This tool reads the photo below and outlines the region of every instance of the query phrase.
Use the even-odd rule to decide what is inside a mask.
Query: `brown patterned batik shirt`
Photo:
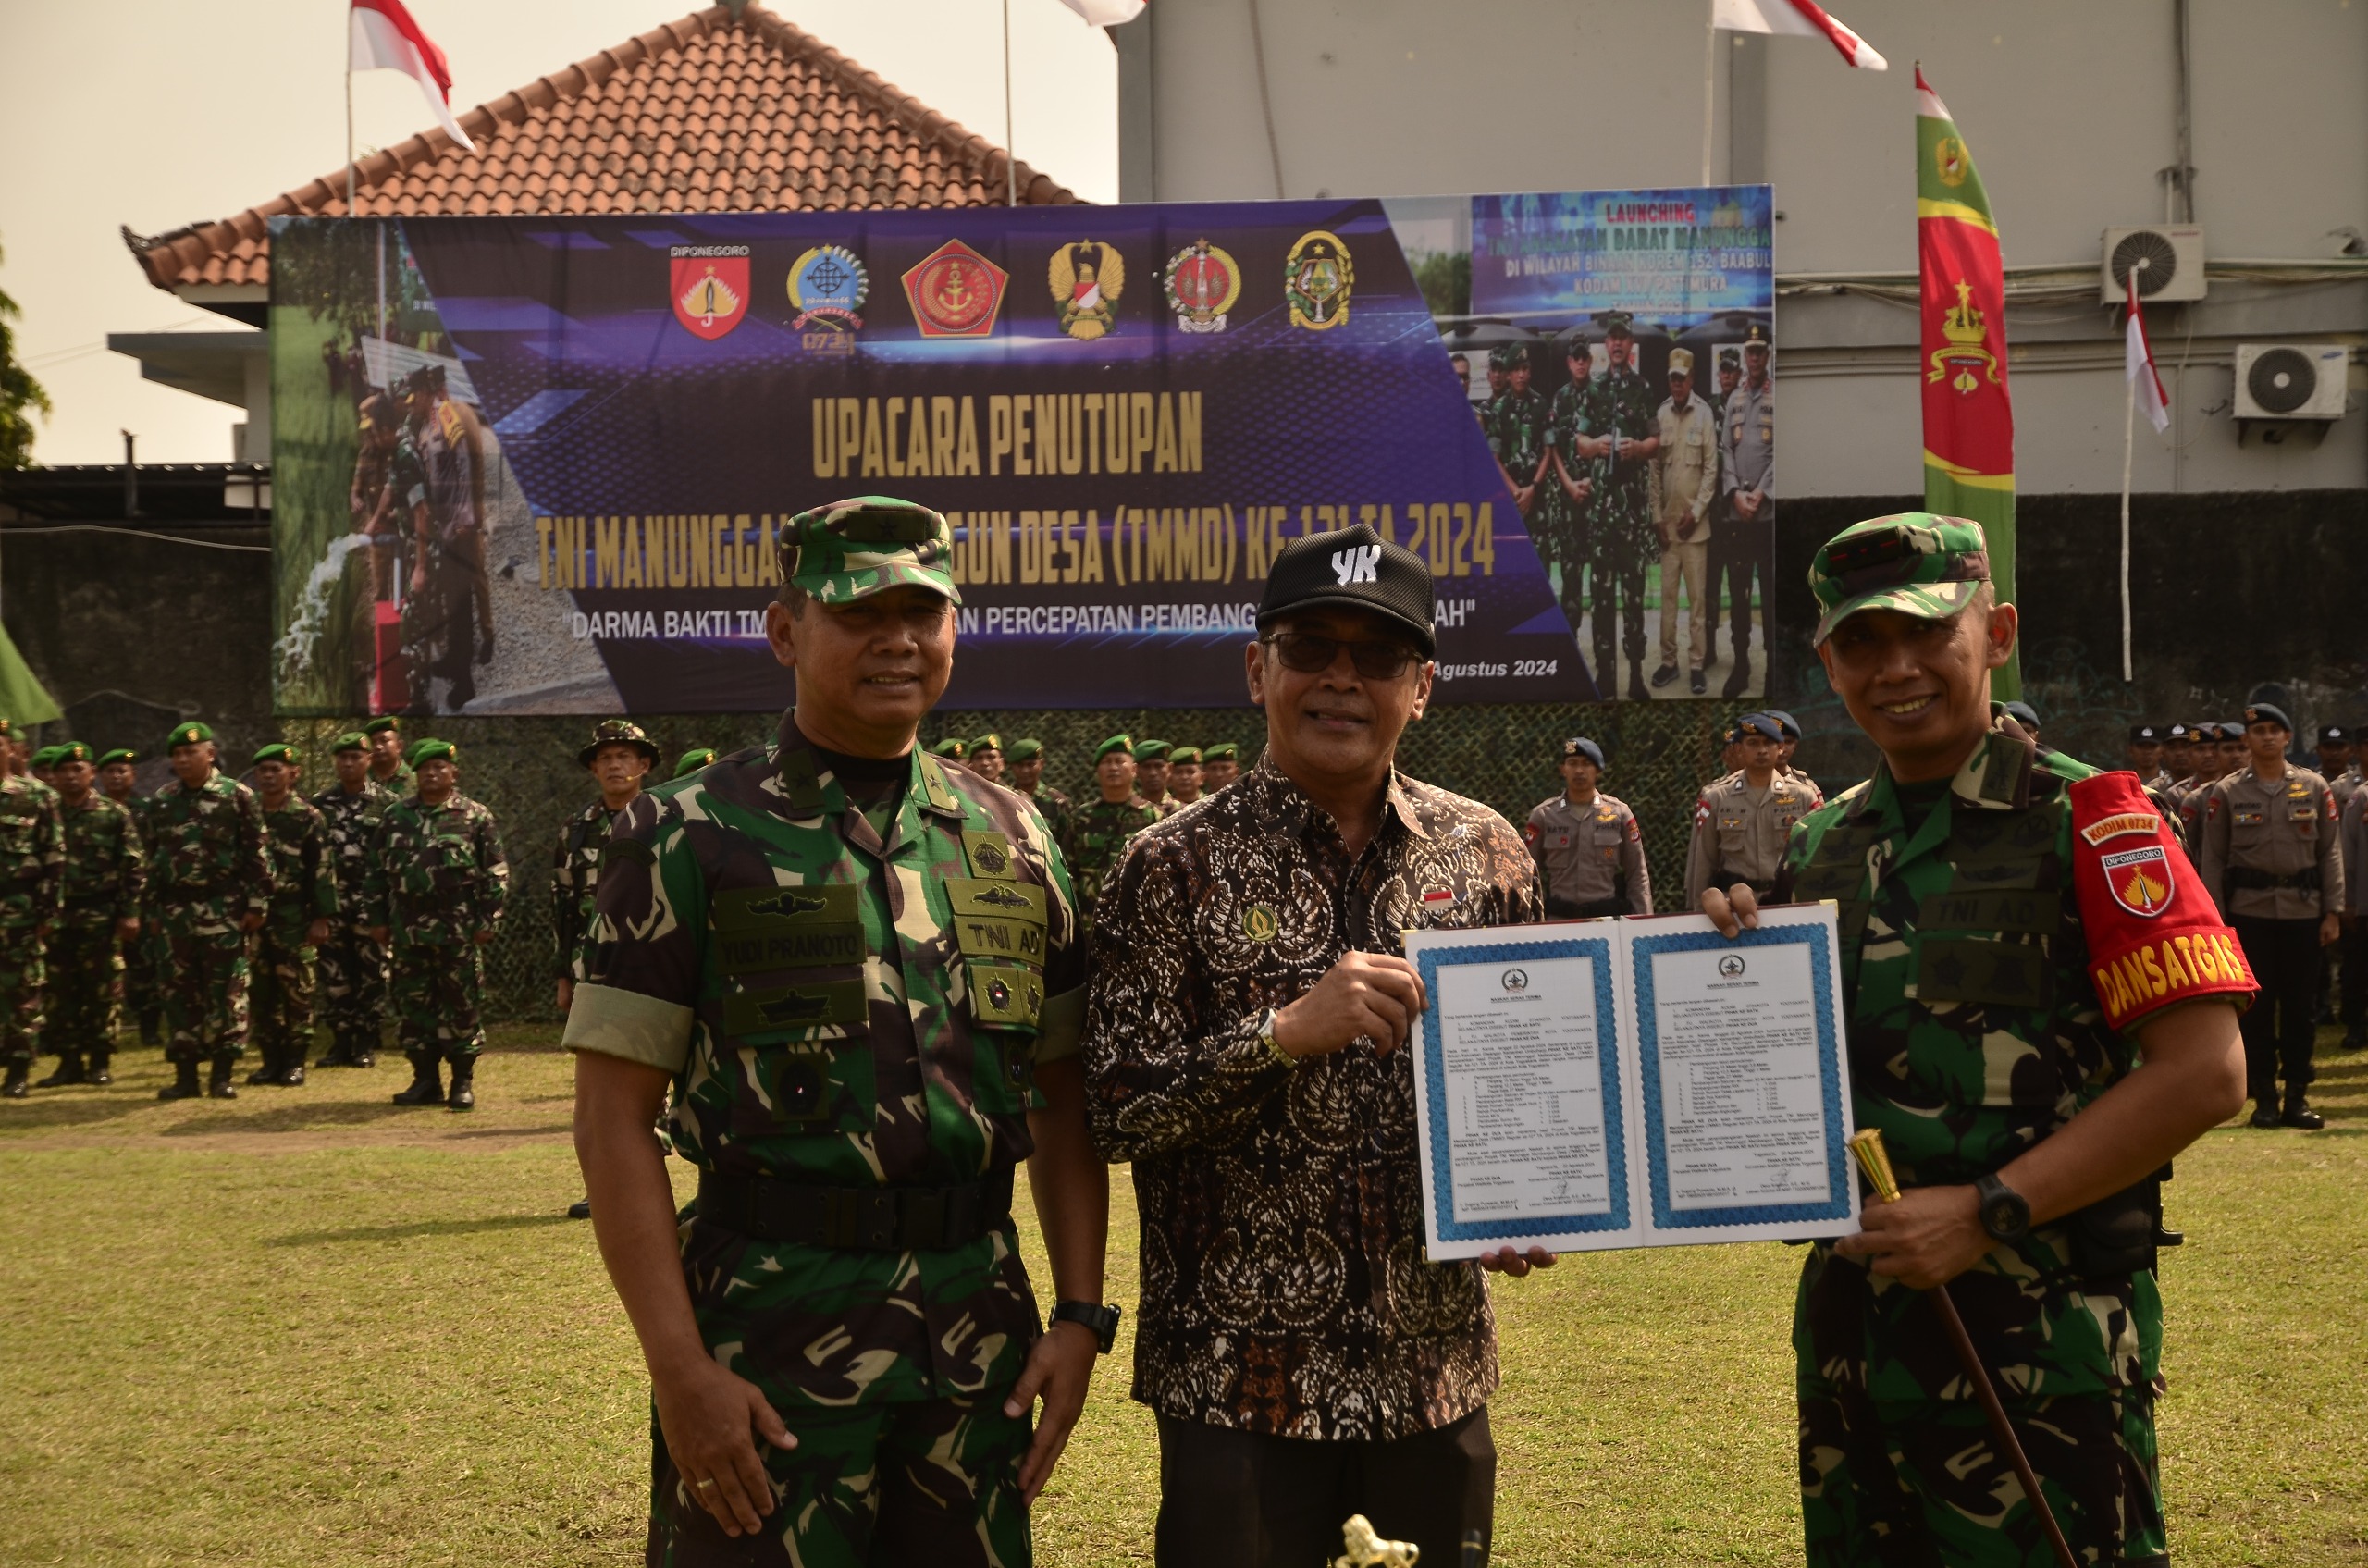
[[[1379,832],[1351,858],[1334,821],[1264,758],[1234,786],[1187,807],[1138,836],[1104,895],[1096,927],[1084,1053],[1095,1142],[1109,1160],[1132,1162],[1141,1225],[1141,1290],[1133,1396],[1166,1415],[1299,1439],[1391,1439],[1448,1424],[1481,1406],[1498,1380],[1492,1315],[1478,1264],[1425,1262],[1411,1051],[1379,1055],[1367,1043],[1293,1064],[1265,1041],[1267,1013],[1301,996],[1350,949],[1400,956],[1402,931],[1507,925],[1543,920],[1543,899],[1522,836],[1488,808],[1394,773]]]

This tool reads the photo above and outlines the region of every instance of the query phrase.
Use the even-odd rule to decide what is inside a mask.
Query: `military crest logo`
[[[1313,330],[1327,330],[1347,321],[1353,285],[1353,268],[1350,252],[1337,235],[1321,229],[1302,234],[1286,257],[1286,293],[1292,325]]]
[[[1060,328],[1073,338],[1089,342],[1107,334],[1114,325],[1116,305],[1124,290],[1126,278],[1124,260],[1115,248],[1104,242],[1082,241],[1059,247],[1054,253],[1048,267],[1048,283],[1058,315]]]
[[[786,282],[787,296],[797,314],[791,324],[807,349],[824,353],[849,354],[854,351],[856,331],[862,326],[861,309],[868,300],[869,278],[861,260],[845,246],[830,245],[808,249],[791,266]]]
[[[1253,904],[1244,911],[1241,923],[1244,935],[1251,941],[1262,943],[1273,940],[1279,932],[1279,923],[1275,910],[1270,907],[1261,904]]]
[[[962,241],[952,239],[901,276],[919,334],[925,338],[983,338],[991,335],[1007,286],[1009,274]]]
[[[2158,917],[2169,907],[2174,890],[2173,871],[2164,847],[2160,842],[2100,857],[2110,894],[2120,906],[2133,914],[2146,918]]]
[[[714,340],[731,332],[745,319],[749,297],[750,253],[746,245],[688,245],[670,248],[671,292],[675,317],[688,331],[704,340]]]
[[[1166,301],[1181,331],[1199,334],[1223,331],[1240,293],[1240,272],[1232,255],[1202,238],[1178,253],[1168,263],[1163,278]]]
[[[1987,318],[1970,302],[1971,285],[1961,278],[1955,285],[1959,303],[1942,316],[1942,332],[1947,342],[1931,354],[1927,382],[1946,381],[1959,395],[1970,395],[1980,388],[1984,375],[1992,385],[2001,381],[1997,358],[1986,346]]]

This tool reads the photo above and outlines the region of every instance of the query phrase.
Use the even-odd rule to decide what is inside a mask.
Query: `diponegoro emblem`
[[[2173,870],[2163,845],[2157,843],[2102,856],[2101,861],[2112,896],[2124,908],[2136,915],[2148,918],[2159,916],[2170,906],[2174,888]]]
[[[745,318],[749,294],[749,252],[746,246],[679,246],[670,249],[672,305],[678,321],[696,336],[711,341],[729,333]]]
[[[919,333],[925,338],[983,338],[991,335],[1008,280],[1007,273],[959,240],[952,240],[904,274],[902,279]]]

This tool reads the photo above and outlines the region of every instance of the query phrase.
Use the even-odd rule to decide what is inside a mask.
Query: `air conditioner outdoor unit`
[[[2238,344],[2235,351],[2235,416],[2240,420],[2337,420],[2345,414],[2349,349],[2339,344]]]
[[[2101,303],[2113,304],[2125,301],[2128,274],[2137,267],[2140,299],[2151,303],[2202,300],[2206,294],[2204,241],[2201,226],[2186,225],[2104,229],[2102,247]]]

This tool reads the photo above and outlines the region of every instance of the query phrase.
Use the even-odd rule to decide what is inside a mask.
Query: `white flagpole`
[[[2125,684],[2133,681],[2131,606],[2130,590],[2130,501],[2137,379],[2126,376],[2125,455],[2120,499],[2120,594],[2122,626],[2122,668]]]
[[[354,126],[351,54],[352,16],[349,9],[346,43],[345,98],[348,162],[348,175],[346,197],[347,216],[352,218],[355,194]]]
[[[1014,146],[1009,0],[1003,0],[1003,43],[1006,130],[1007,205],[1017,207],[1016,153]]]
[[[1703,133],[1700,185],[1710,186],[1712,176],[1712,142],[1714,120],[1714,90],[1717,32],[1715,0],[1711,0],[1706,29]]]

